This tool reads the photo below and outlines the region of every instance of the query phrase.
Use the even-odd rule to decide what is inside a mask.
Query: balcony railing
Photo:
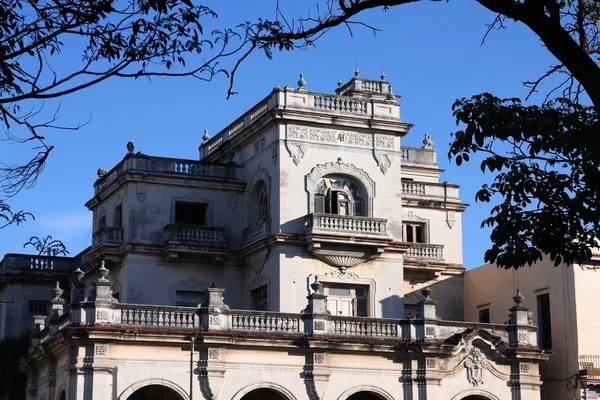
[[[136,327],[184,328],[191,328],[198,327],[199,323],[195,315],[196,308],[146,305],[128,304],[115,304],[115,310],[117,313],[117,321],[122,325]]]
[[[440,199],[450,199],[459,200],[459,186],[454,184],[446,183],[439,184],[437,183],[429,183],[409,181],[402,181],[402,195],[412,197],[424,197]]]
[[[306,216],[306,233],[331,233],[352,234],[370,236],[387,236],[387,219],[374,218],[358,216],[348,216],[329,214],[312,213]]]
[[[271,220],[270,219],[266,220],[262,220],[246,228],[242,231],[243,235],[243,245],[246,246],[269,236],[271,232]]]
[[[279,333],[295,333],[304,331],[301,316],[300,314],[288,314],[272,312],[242,311],[233,309],[227,317],[229,323],[227,324],[233,331],[257,331]]]
[[[600,355],[580,355],[578,358],[579,366],[579,370],[586,370],[585,374],[589,376],[600,376]]]
[[[123,241],[123,228],[109,227],[105,227],[100,229],[93,234],[93,247],[106,246],[119,246]]]
[[[406,257],[407,259],[428,260],[432,260],[441,261],[444,259],[443,255],[443,251],[444,245],[439,244],[417,243],[413,243],[411,247],[407,250]]]
[[[76,263],[73,258],[67,257],[58,257],[38,255],[14,254],[6,254],[0,264],[0,274],[10,273],[21,274],[25,271],[32,273],[40,272],[43,273],[59,273],[63,272],[67,273],[75,269]]]
[[[74,303],[73,311],[61,315],[58,321],[60,326],[47,327],[40,337],[47,336],[69,326],[95,325],[100,317],[103,325],[123,326],[130,328],[160,329],[165,335],[168,331],[179,332],[187,330],[191,332],[215,330],[235,334],[261,332],[276,335],[316,335],[337,338],[384,339],[402,342],[411,341],[421,341],[427,338],[446,338],[473,328],[487,331],[509,344],[509,325],[437,320],[427,320],[411,318],[397,319],[301,314],[244,310],[221,310],[217,313],[209,312],[209,308],[182,307],[115,303],[107,305],[98,305],[92,302]],[[519,326],[534,337],[537,329],[533,326]],[[321,333],[313,333],[313,329],[318,329]],[[79,312],[85,308],[88,312]],[[585,367],[589,364],[579,364]]]
[[[226,246],[226,233],[224,228],[195,225],[181,224],[171,224],[166,226],[165,225],[166,237],[166,242],[170,244],[204,245]]]

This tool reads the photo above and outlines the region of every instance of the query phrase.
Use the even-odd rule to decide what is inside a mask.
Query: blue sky
[[[91,214],[83,204],[93,196],[93,185],[98,167],[110,169],[125,155],[127,141],[134,139],[137,151],[152,155],[198,159],[197,149],[205,128],[214,134],[266,95],[275,86],[296,85],[299,73],[304,73],[308,90],[332,93],[339,78],[348,81],[357,65],[363,77],[378,79],[382,66],[397,95],[401,95],[401,113],[404,121],[417,124],[401,144],[420,146],[424,133],[431,133],[445,180],[460,184],[462,201],[472,204],[463,216],[464,263],[467,269],[483,264],[483,255],[489,244],[489,231],[480,229],[480,222],[489,214],[490,204],[475,203],[474,194],[491,176],[482,174],[477,163],[471,162],[459,167],[449,163],[446,156],[451,133],[456,127],[451,110],[453,100],[487,91],[501,97],[524,97],[527,91],[520,82],[540,75],[556,61],[524,26],[507,21],[507,29],[492,33],[483,47],[481,40],[494,15],[473,1],[426,3],[397,7],[387,12],[373,11],[362,16],[361,20],[382,29],[375,37],[366,29],[356,28],[351,38],[345,28],[332,29],[313,49],[274,54],[272,61],[260,53],[253,54],[243,65],[237,76],[235,89],[239,94],[226,101],[227,80],[221,77],[208,84],[191,78],[167,79],[109,80],[97,86],[61,99],[59,122],[69,124],[91,122],[77,132],[57,131],[47,134],[48,141],[56,147],[36,187],[21,193],[9,202],[14,208],[27,210],[35,214],[37,220],[0,230],[0,253],[23,252],[22,245],[33,235],[50,235],[65,242],[73,256],[91,243]],[[221,17],[214,23],[225,27],[261,15],[273,17],[275,1],[262,0],[254,2],[227,2],[228,7],[216,6]],[[32,154],[27,145],[0,144],[0,160],[23,161]],[[297,12],[300,4],[314,4],[287,0],[291,12]],[[48,102],[48,108],[59,104]]]

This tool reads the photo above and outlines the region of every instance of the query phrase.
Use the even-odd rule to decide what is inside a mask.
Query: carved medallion
[[[478,386],[484,384],[484,373],[485,369],[490,365],[484,354],[480,350],[476,348],[472,348],[469,354],[465,360],[464,364],[467,371],[467,378],[470,383],[474,386]]]

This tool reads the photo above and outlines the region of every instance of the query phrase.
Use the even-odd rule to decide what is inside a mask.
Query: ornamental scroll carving
[[[470,383],[474,386],[479,386],[483,384],[485,377],[484,373],[485,369],[490,365],[484,354],[480,350],[476,348],[472,348],[469,354],[465,360],[464,364],[467,371],[467,378]]]
[[[339,144],[353,146],[372,148],[373,144],[373,139],[372,135],[363,133],[326,129],[301,126],[289,126],[288,131],[287,138],[295,140],[334,144]]]

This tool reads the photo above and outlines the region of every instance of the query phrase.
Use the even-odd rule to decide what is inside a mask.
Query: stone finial
[[[428,133],[425,133],[424,139],[423,139],[422,143],[424,144],[424,148],[428,149],[432,149],[433,147],[433,141],[431,137]]]
[[[339,87],[343,86],[343,82],[341,78],[341,76],[338,81],[337,86]]]
[[[421,290],[421,294],[423,295],[425,299],[430,300],[431,300],[431,295],[433,292],[433,291],[430,287],[426,287]]]
[[[126,146],[127,149],[129,154],[133,154],[135,149],[135,145],[133,141],[129,141]]]
[[[100,268],[98,270],[99,275],[100,273],[100,278],[96,281],[101,282],[109,282],[107,278],[106,280],[106,276],[111,272],[109,270],[105,268],[105,262],[103,259],[100,264]]]
[[[203,139],[203,143],[205,143],[209,141],[210,139],[210,137],[208,133],[208,129],[205,129],[204,132],[204,134],[202,138]]]
[[[382,73],[380,77],[381,79],[381,81],[385,81],[386,79],[386,75],[383,69],[382,68]]]
[[[97,174],[98,178],[102,178],[105,174],[106,176],[107,171],[103,168],[99,168],[97,171]]]
[[[318,277],[315,277],[315,281],[311,284],[311,288],[313,289],[315,293],[322,294],[324,293],[324,285],[320,282],[318,281]]]
[[[85,274],[79,267],[73,271],[71,279],[72,282],[81,282]]]
[[[356,78],[357,76],[357,79],[360,75],[360,72],[358,66],[357,66],[355,71],[354,74]]]
[[[517,289],[517,293],[513,298],[514,301],[516,306],[522,306],[520,305],[524,302],[525,298],[521,293],[519,289]]]
[[[304,78],[304,76],[301,72],[300,77],[300,78],[298,82],[299,89],[304,89],[306,85],[306,82]]]
[[[59,281],[56,281],[55,287],[52,290],[53,300],[60,300],[62,295],[64,292],[60,287]]]
[[[395,100],[395,95],[393,94],[392,85],[390,84],[388,88],[388,92],[387,97],[388,100]]]

